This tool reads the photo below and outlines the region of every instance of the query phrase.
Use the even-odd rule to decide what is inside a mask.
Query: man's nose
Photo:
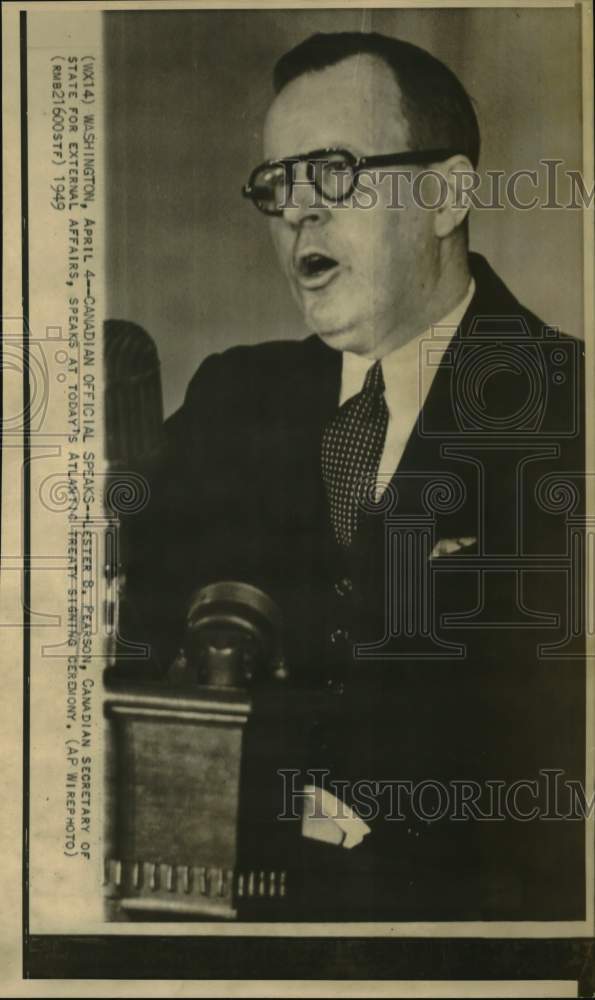
[[[283,218],[292,228],[305,224],[320,225],[325,223],[329,215],[329,207],[324,204],[322,197],[308,176],[308,167],[306,163],[300,162],[293,165],[292,183],[286,203],[283,209]]]

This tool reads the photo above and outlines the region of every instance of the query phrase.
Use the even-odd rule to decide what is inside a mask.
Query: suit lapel
[[[500,317],[518,314],[519,304],[483,258],[476,254],[470,254],[470,266],[476,285],[475,293],[443,357],[421,411],[409,437],[398,467],[393,476],[389,487],[393,500],[389,510],[384,511],[381,504],[378,513],[364,517],[353,547],[360,559],[384,537],[387,514],[406,517],[424,515],[432,516],[432,496],[440,498],[440,493],[432,493],[432,486],[449,491],[449,485],[467,500],[458,505],[438,504],[434,512],[437,537],[478,536],[476,504],[478,486],[476,469],[471,463],[449,456],[447,448],[469,442],[470,436],[462,427],[458,414],[458,387],[453,376],[457,354],[464,346],[465,340],[473,331],[476,318],[481,317],[498,323]]]
[[[321,445],[324,428],[337,409],[340,391],[341,369],[341,354],[325,345],[317,336],[312,336],[303,342],[298,361],[288,380],[280,389],[283,395],[278,401],[276,412],[284,414],[284,490],[283,507],[294,526],[294,533],[309,551],[307,558],[316,561],[318,574],[334,573],[335,560],[341,556],[334,541],[330,518],[330,512],[321,472]],[[306,552],[297,552],[297,559],[306,558]]]

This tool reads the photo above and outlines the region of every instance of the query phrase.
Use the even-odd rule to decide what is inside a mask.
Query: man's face
[[[323,205],[309,184],[295,184],[291,206],[270,221],[274,243],[293,293],[302,310],[307,326],[333,348],[350,351],[369,357],[380,357],[420,332],[437,265],[437,245],[432,212],[413,204],[410,183],[401,183],[400,198],[403,208],[389,208],[391,193],[390,178],[376,184],[378,203],[372,209],[353,204]],[[276,98],[268,114],[265,129],[265,158],[277,159],[324,148],[346,148],[358,157],[410,150],[408,124],[401,111],[399,87],[389,67],[373,55],[352,56],[331,67],[302,75],[288,85]],[[295,167],[295,178],[305,181],[305,163]],[[313,266],[329,257],[319,271]]]

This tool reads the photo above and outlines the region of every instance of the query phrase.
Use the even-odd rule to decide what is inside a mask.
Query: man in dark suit
[[[480,135],[471,103],[458,79],[428,53],[398,40],[355,33],[312,37],[280,60],[275,71],[276,95],[265,126],[265,163],[253,172],[244,192],[268,218],[279,258],[311,334],[304,340],[235,348],[206,359],[190,383],[183,407],[166,423],[167,443],[147,514],[138,521],[137,560],[130,566],[130,589],[158,668],[166,671],[183,641],[184,619],[192,591],[209,582],[233,579],[255,584],[274,598],[284,615],[286,653],[294,687],[326,693],[307,721],[301,762],[343,783],[340,796],[371,830],[352,850],[306,837],[299,840],[302,891],[295,912],[305,919],[581,919],[584,915],[584,825],[579,821],[542,820],[544,789],[530,784],[545,769],[580,781],[584,776],[584,684],[580,614],[580,476],[583,462],[580,346],[547,327],[516,300],[483,258],[468,252],[467,208],[460,202],[457,174],[476,167]],[[406,167],[413,181],[423,170],[441,195],[431,210],[409,182],[395,203],[394,173]],[[296,758],[282,752],[270,766],[275,815],[284,809],[276,771],[291,768]],[[411,784],[402,813],[386,791],[396,780]],[[159,570],[160,587],[142,563],[148,544]],[[366,808],[362,788],[377,801],[380,808]]]

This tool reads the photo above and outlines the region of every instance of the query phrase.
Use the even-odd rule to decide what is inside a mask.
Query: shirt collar
[[[427,395],[431,382],[447,348],[470,303],[475,291],[475,280],[471,278],[466,294],[456,307],[431,327],[403,345],[386,355],[382,360],[382,368],[385,384],[385,397],[390,412],[392,399],[403,399],[414,394],[420,408]],[[339,406],[361,390],[368,370],[374,362],[370,359],[350,352],[343,352],[341,388]]]

